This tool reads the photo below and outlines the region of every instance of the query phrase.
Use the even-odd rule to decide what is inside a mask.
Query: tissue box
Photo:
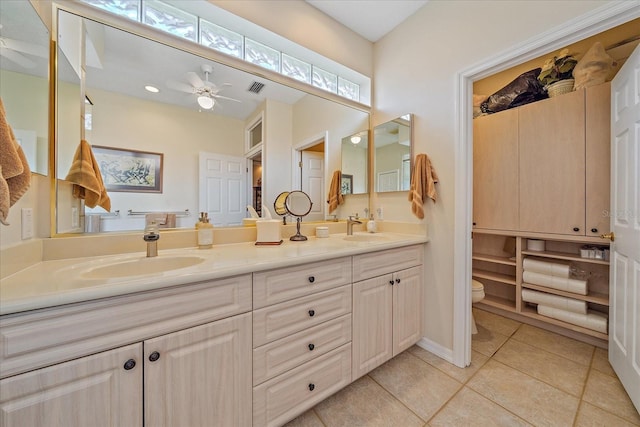
[[[257,234],[256,245],[265,244],[282,244],[281,230],[280,226],[281,222],[280,220],[270,220],[260,219],[256,221]]]

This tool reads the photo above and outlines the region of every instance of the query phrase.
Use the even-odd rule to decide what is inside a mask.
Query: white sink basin
[[[356,233],[358,234],[348,235],[342,238],[347,241],[364,242],[374,242],[388,240],[390,239],[388,237],[380,234],[370,233]]]
[[[81,273],[81,277],[87,279],[105,279],[144,275],[151,275],[194,266],[203,262],[204,258],[192,256],[163,257],[137,258],[132,260],[120,261],[89,269]]]

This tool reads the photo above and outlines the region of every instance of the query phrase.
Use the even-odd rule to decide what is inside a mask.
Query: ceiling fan
[[[209,76],[213,71],[213,67],[207,64],[203,64],[201,68],[205,78],[204,82],[197,73],[193,72],[185,73],[188,83],[171,80],[167,82],[167,86],[172,89],[197,95],[197,104],[203,109],[212,109],[216,103],[216,100],[227,100],[237,102],[241,102],[240,100],[220,95],[222,88],[209,81]],[[229,83],[224,83],[222,87],[231,86]]]

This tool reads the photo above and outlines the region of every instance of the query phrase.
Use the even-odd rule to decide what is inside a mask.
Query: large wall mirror
[[[7,120],[24,152],[32,172],[44,175],[48,175],[49,89],[49,32],[29,1],[0,1],[0,95],[6,110]]]
[[[369,134],[368,130],[363,130],[342,139],[341,149],[342,179],[342,194],[366,194],[368,191],[368,158]]]
[[[406,191],[410,189],[412,150],[412,114],[407,114],[388,122],[375,126],[373,138],[374,146],[374,184],[376,192]]]
[[[150,216],[158,215],[161,222],[172,216],[168,224],[177,228],[193,228],[199,211],[208,211],[213,224],[218,227],[242,225],[242,219],[248,216],[247,205],[270,206],[280,192],[301,189],[294,181],[293,147],[318,135],[324,135],[321,143],[329,155],[320,182],[324,182],[324,190],[318,192],[319,204],[324,207],[331,171],[340,168],[340,153],[343,136],[369,127],[369,112],[320,97],[217,62],[201,46],[189,47],[190,43],[117,17],[112,18],[87,6],[58,10],[57,189],[57,233],[99,232],[142,230]],[[111,213],[100,208],[88,209],[71,196],[71,186],[64,181],[83,133],[92,147],[106,184],[111,201]],[[137,160],[161,169],[161,187],[157,182],[118,186],[117,180],[139,179],[122,173],[126,166]],[[219,97],[201,100],[196,92],[203,87],[214,88]],[[150,92],[145,86],[152,86],[158,90]],[[142,175],[149,170],[141,166]]]

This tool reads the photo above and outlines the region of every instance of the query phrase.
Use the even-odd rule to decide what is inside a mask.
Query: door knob
[[[610,232],[608,233],[602,234],[601,233],[600,238],[607,239],[613,242],[615,240],[615,236],[614,232]]]

